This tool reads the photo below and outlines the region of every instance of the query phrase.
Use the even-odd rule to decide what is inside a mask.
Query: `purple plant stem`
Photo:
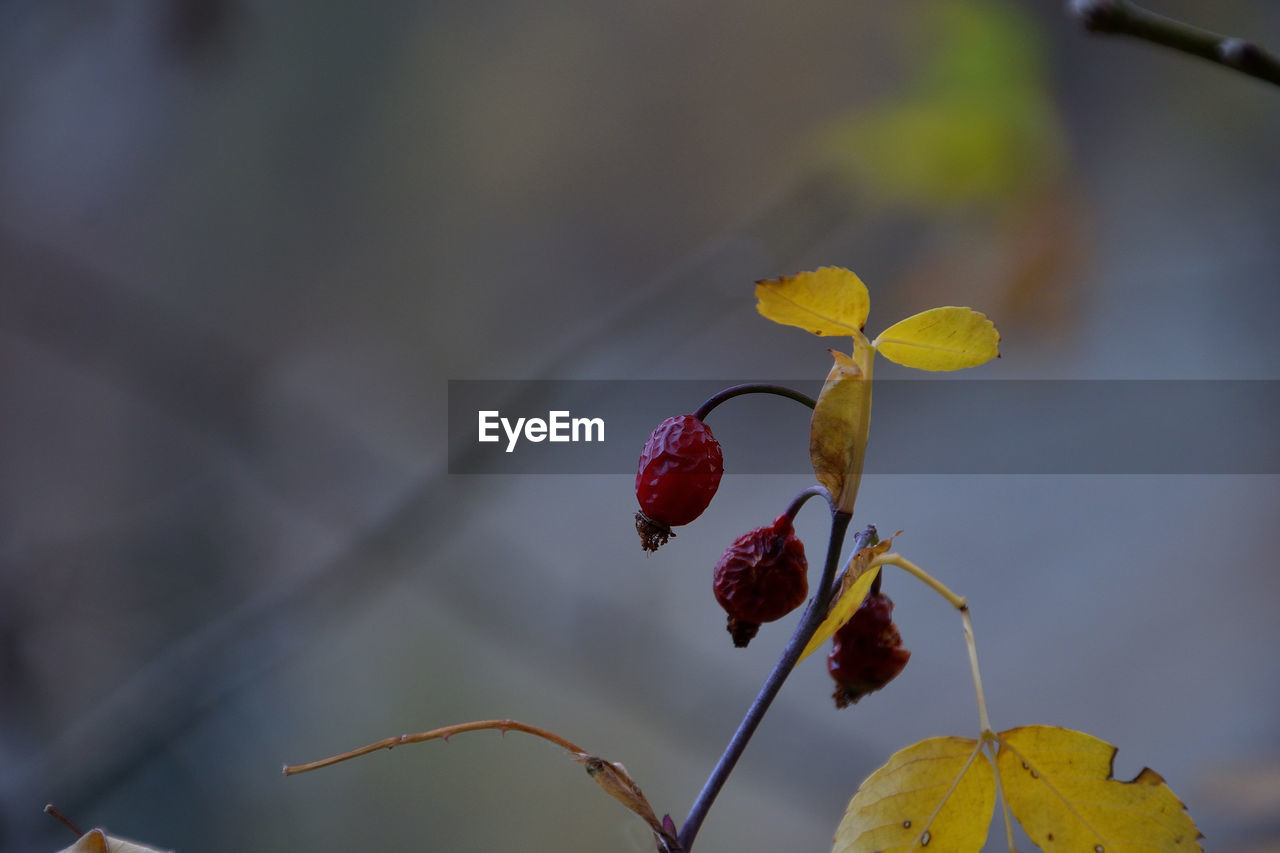
[[[683,851],[689,851],[709,809],[731,773],[769,707],[798,661],[801,654],[827,613],[834,590],[833,584],[844,539],[851,517],[848,513],[834,512],[832,518],[829,543],[822,576],[815,595],[779,659],[752,703],[695,801],[681,829],[678,840]],[[873,533],[868,529],[858,534],[857,541],[860,549]]]

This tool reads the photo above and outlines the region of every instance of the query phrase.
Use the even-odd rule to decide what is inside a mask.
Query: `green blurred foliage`
[[[841,172],[880,203],[935,208],[961,203],[1010,203],[1061,175],[1065,151],[1057,111],[1047,87],[1040,33],[1024,12],[1009,4],[971,0],[955,0],[929,9],[931,14],[907,18],[914,27],[909,52],[922,60],[902,93],[872,108],[857,110],[821,132],[818,144],[823,154],[838,166]]]

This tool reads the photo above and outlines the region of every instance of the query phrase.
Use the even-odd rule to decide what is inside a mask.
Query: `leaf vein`
[[[848,329],[852,336],[854,329],[848,323],[835,317],[826,315],[815,310],[808,306],[802,304],[779,290],[772,290],[773,295],[780,300],[788,303],[801,312],[812,316],[822,321]]]

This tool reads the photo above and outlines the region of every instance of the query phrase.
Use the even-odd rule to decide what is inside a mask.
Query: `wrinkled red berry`
[[[728,629],[736,646],[745,647],[757,632],[760,624],[780,619],[801,604],[807,595],[807,564],[802,543],[795,535],[790,518],[783,514],[772,525],[755,529],[741,536],[728,547],[715,567],[713,585],[715,597],[728,614]]]
[[[706,509],[716,492],[723,473],[723,464],[720,446],[705,423],[691,414],[667,418],[653,430],[641,453],[635,484],[636,495],[641,507],[635,521],[645,550],[654,551],[672,536],[671,527],[691,523]]]
[[[828,670],[838,685],[833,696],[838,709],[854,703],[867,694],[883,688],[901,672],[910,658],[910,651],[901,647],[901,636],[892,620],[893,602],[885,595],[877,593],[867,597],[850,620],[835,633],[833,646],[828,658]]]

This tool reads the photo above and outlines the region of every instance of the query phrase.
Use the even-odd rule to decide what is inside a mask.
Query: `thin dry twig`
[[[545,739],[577,755],[585,756],[590,755],[585,749],[553,732],[540,727],[507,719],[474,721],[447,726],[423,732],[389,737],[349,751],[308,763],[284,766],[283,773],[287,776],[315,770],[384,749],[392,749],[398,746],[440,739],[446,740],[454,734],[480,730],[519,731]]]
[[[446,740],[456,734],[479,730],[519,731],[544,739],[568,751],[572,759],[583,765],[588,775],[608,794],[644,820],[660,841],[661,847],[670,853],[683,853],[669,818],[659,821],[647,798],[622,765],[591,754],[581,746],[545,728],[509,719],[491,719],[455,724],[423,732],[389,737],[355,749],[309,763],[283,766],[284,775],[289,776],[326,767],[374,752],[399,746],[436,740]]]

